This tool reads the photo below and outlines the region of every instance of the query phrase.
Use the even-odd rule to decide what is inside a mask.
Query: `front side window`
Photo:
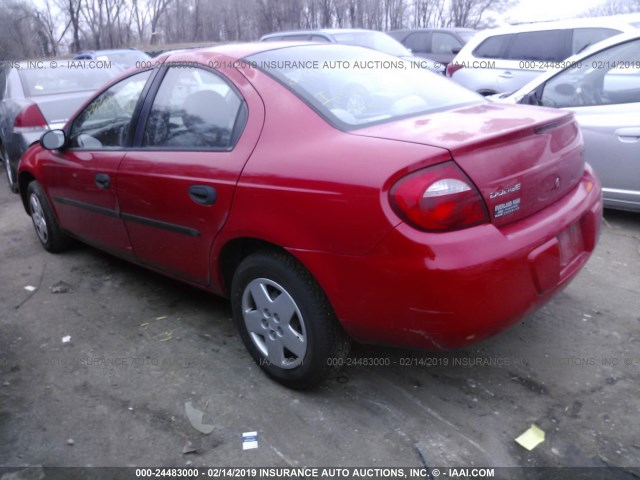
[[[620,45],[617,45],[583,59],[570,68],[565,69],[549,80],[544,86],[540,101],[542,105],[553,107],[570,107],[608,105],[640,102],[640,40],[633,40]]]
[[[145,71],[133,75],[115,84],[98,96],[77,116],[72,125],[69,137],[70,137],[72,147],[93,149],[102,148],[121,148],[125,146],[128,137],[129,129],[134,110],[144,87],[150,75],[151,71]]]
[[[249,61],[272,76],[299,97],[332,125],[345,131],[373,124],[393,121],[401,118],[449,109],[464,105],[480,103],[484,101],[480,96],[450,81],[442,76],[414,66],[409,61],[364,48],[340,45],[316,45],[285,48],[263,52],[247,57]],[[310,68],[298,68],[301,63]]]
[[[143,136],[143,146],[152,147],[172,148],[184,150],[195,149],[206,149],[223,150],[232,147],[232,135],[243,101],[227,82],[212,72],[199,68],[172,68],[167,71],[152,106]]]
[[[561,61],[572,54],[565,49],[566,30],[547,30],[547,31],[525,32],[516,34],[509,48],[508,58],[514,60]]]
[[[579,53],[588,47],[605,39],[620,33],[618,30],[607,28],[577,28],[573,30],[572,53],[573,54]]]

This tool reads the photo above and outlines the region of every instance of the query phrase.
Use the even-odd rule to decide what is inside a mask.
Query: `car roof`
[[[269,34],[263,35],[260,40],[275,37],[286,35],[296,35],[315,34],[319,34],[332,35],[342,33],[372,33],[370,32],[385,33],[375,30],[352,28],[325,28],[323,29],[307,29],[283,31],[277,32],[273,32]]]
[[[447,28],[410,28],[404,29],[392,30],[388,33],[397,32],[407,33],[412,32],[448,32],[452,33],[461,32],[477,32],[478,30],[470,28],[457,27]]]
[[[121,49],[114,49],[92,50],[87,50],[78,52],[76,55],[85,54],[106,54],[110,53],[133,52],[139,52],[140,50],[133,48],[123,48]]]
[[[222,57],[238,60],[264,51],[275,50],[291,47],[304,46],[317,47],[319,44],[315,42],[299,41],[279,41],[275,42],[257,42],[219,45],[195,49],[191,49],[167,52],[156,58],[160,62],[167,60],[171,61],[175,58],[180,57],[199,56],[207,60]]]
[[[615,28],[624,31],[632,31],[636,28],[630,22],[621,20],[615,16],[610,17],[597,17],[562,20],[539,22],[523,23],[506,26],[480,31],[475,38],[484,38],[495,35],[513,33],[529,32],[545,30],[595,27],[602,28]]]

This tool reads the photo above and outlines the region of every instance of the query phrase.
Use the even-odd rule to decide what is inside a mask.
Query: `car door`
[[[258,139],[264,117],[262,101],[247,81],[235,68],[221,71],[193,67],[183,68],[172,66],[165,69],[163,78],[154,86],[155,97],[145,105],[146,119],[140,122],[136,148],[127,152],[118,172],[118,196],[123,218],[135,253],[139,261],[150,267],[197,284],[209,284],[210,252],[214,238],[225,223],[239,176]]]
[[[111,86],[83,108],[70,125],[67,132],[68,147],[60,151],[48,150],[43,153],[46,157],[42,163],[48,191],[62,227],[76,236],[103,249],[122,256],[131,256],[131,249],[127,233],[121,218],[116,192],[118,168],[126,150],[130,135],[130,129],[135,111],[152,72],[148,70],[131,75]]]
[[[542,105],[565,108],[574,112],[584,136],[586,161],[591,164],[602,182],[605,205],[625,209],[640,210],[640,38],[613,46],[579,61],[575,68],[565,69],[544,83],[541,98]]]

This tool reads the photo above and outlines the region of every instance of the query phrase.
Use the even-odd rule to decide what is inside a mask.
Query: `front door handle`
[[[618,137],[621,142],[628,143],[632,143],[640,140],[640,128],[636,127],[626,127],[615,130],[615,133]]]
[[[99,173],[95,175],[95,182],[98,187],[98,188],[105,189],[109,188],[110,184],[110,176],[107,174],[103,173]]]
[[[204,205],[210,205],[214,203],[217,199],[217,193],[215,188],[210,186],[202,185],[193,185],[189,187],[189,194],[192,200],[197,203]]]
[[[511,79],[513,78],[513,74],[511,72],[507,71],[498,76],[501,78],[507,79]]]

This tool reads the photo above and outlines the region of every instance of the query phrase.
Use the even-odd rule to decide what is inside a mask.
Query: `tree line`
[[[487,12],[502,11],[517,0],[39,0],[0,0],[0,59],[19,59],[55,56],[87,50],[183,43],[241,41],[256,40],[265,33],[290,29],[329,28],[364,28],[384,31],[402,28],[439,27],[465,27],[478,28],[487,25]]]
[[[46,57],[100,49],[188,43],[251,41],[266,33],[291,29],[330,28],[364,28],[384,31],[403,28],[443,27],[485,28],[492,25],[491,12],[503,12],[519,0],[36,0],[0,0],[0,60]],[[640,0],[607,0],[599,7],[586,13],[592,16],[640,11]]]

